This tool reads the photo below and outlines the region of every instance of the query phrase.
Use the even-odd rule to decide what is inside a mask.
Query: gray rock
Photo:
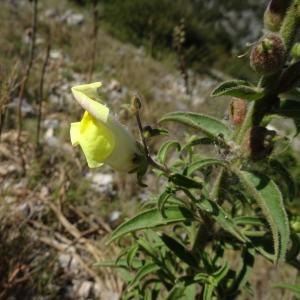
[[[68,10],[60,17],[61,21],[66,23],[70,26],[79,26],[83,24],[85,20],[84,15],[83,15],[79,13],[75,13],[70,10]]]
[[[91,179],[91,187],[96,191],[101,193],[105,192],[109,192],[112,191],[113,187],[113,176],[112,174],[96,173],[89,172],[86,176],[90,181]]]
[[[63,59],[63,55],[61,51],[57,49],[54,49],[50,51],[50,58],[55,60],[62,59]]]
[[[59,15],[58,11],[56,9],[50,8],[51,9],[46,9],[44,13],[44,16],[47,18],[57,18]]]
[[[112,212],[111,213],[109,216],[109,222],[112,223],[118,221],[121,215],[121,212],[116,210]]]
[[[80,298],[87,299],[90,295],[92,290],[93,284],[93,282],[89,281],[84,281],[80,286],[77,293]]]
[[[25,98],[24,98],[22,102],[22,105],[21,110],[23,114],[28,115],[33,115],[34,111],[34,110],[31,104],[27,102]],[[17,109],[17,108],[19,104],[19,99],[20,98],[16,97],[8,104],[8,109]]]

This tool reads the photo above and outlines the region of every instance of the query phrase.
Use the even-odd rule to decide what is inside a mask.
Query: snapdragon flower
[[[103,164],[107,164],[117,171],[128,172],[132,171],[138,168],[142,155],[135,140],[129,131],[122,125],[111,115],[108,107],[99,101],[98,89],[102,86],[100,82],[86,84],[73,87],[72,92],[76,100],[85,111],[81,122],[71,123],[70,134],[72,146],[80,145],[90,168],[100,167]]]

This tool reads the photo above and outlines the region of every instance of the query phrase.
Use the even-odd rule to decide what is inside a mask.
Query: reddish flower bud
[[[283,66],[285,61],[286,55],[286,48],[282,39],[279,35],[273,34],[269,34],[264,37],[257,43],[253,47],[251,51],[250,58],[250,64],[253,69],[258,73],[262,75],[270,75],[280,70]]]
[[[273,149],[273,139],[276,134],[276,132],[275,131],[271,131],[267,129],[264,127],[258,126],[256,126],[249,129],[246,134],[242,145],[242,152],[244,157],[250,158],[253,160],[260,160],[270,155]]]
[[[271,0],[268,5],[266,10],[264,14],[264,23],[267,30],[274,31],[274,32],[279,31],[283,21],[286,12],[291,3],[291,0]]]
[[[230,104],[230,119],[233,125],[237,126],[241,124],[244,120],[247,112],[247,105],[246,101],[238,98],[233,98]]]

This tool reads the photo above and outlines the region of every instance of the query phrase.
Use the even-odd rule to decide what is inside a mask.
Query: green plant
[[[267,125],[275,118],[293,118],[297,129],[296,136],[300,127],[299,76],[300,62],[289,57],[300,22],[300,0],[294,0],[280,12],[283,16],[276,37],[276,43],[263,44],[261,53],[269,55],[255,61],[255,70],[268,70],[256,84],[241,80],[235,80],[224,82],[213,91],[212,96],[228,96],[235,97],[231,105],[231,124],[226,124],[222,121],[212,117],[192,112],[174,112],[164,115],[160,120],[161,125],[171,122],[193,128],[196,133],[185,142],[174,139],[169,140],[162,144],[155,160],[149,155],[148,140],[167,131],[142,126],[139,111],[141,102],[135,97],[134,108],[142,138],[144,153],[147,160],[164,183],[160,194],[143,204],[141,212],[123,223],[111,234],[108,243],[119,240],[122,250],[115,262],[99,262],[98,266],[115,267],[119,269],[127,285],[122,299],[233,299],[250,286],[248,280],[257,255],[261,256],[277,265],[288,264],[300,271],[300,262],[297,258],[300,247],[299,212],[291,208],[299,198],[293,178],[275,150],[286,142],[286,137],[279,135],[276,131],[268,129]],[[203,157],[197,148],[212,146],[214,155]],[[140,184],[146,168],[137,171]],[[252,54],[265,39],[265,37],[253,46]],[[278,37],[285,50],[278,52]],[[234,257],[239,257],[239,265],[234,264]],[[270,59],[278,63],[270,67]],[[251,65],[253,65],[253,55],[251,55]]]

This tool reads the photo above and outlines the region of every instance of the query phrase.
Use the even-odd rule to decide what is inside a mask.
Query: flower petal
[[[105,126],[105,124],[97,120],[86,111],[80,123],[79,133],[80,131],[79,143],[84,153],[89,167],[93,168],[101,166],[103,161],[111,154],[115,146],[115,139],[114,135],[110,129]]]
[[[77,123],[71,123],[70,133],[71,141],[72,145],[75,146],[79,144],[80,134],[80,122],[75,122]]]
[[[71,89],[74,96],[77,102],[96,119],[100,121],[105,123],[107,120],[109,114],[109,110],[108,107],[94,100],[94,99],[98,99],[98,89],[102,86],[101,82],[94,82],[96,83],[87,84],[76,86]]]

